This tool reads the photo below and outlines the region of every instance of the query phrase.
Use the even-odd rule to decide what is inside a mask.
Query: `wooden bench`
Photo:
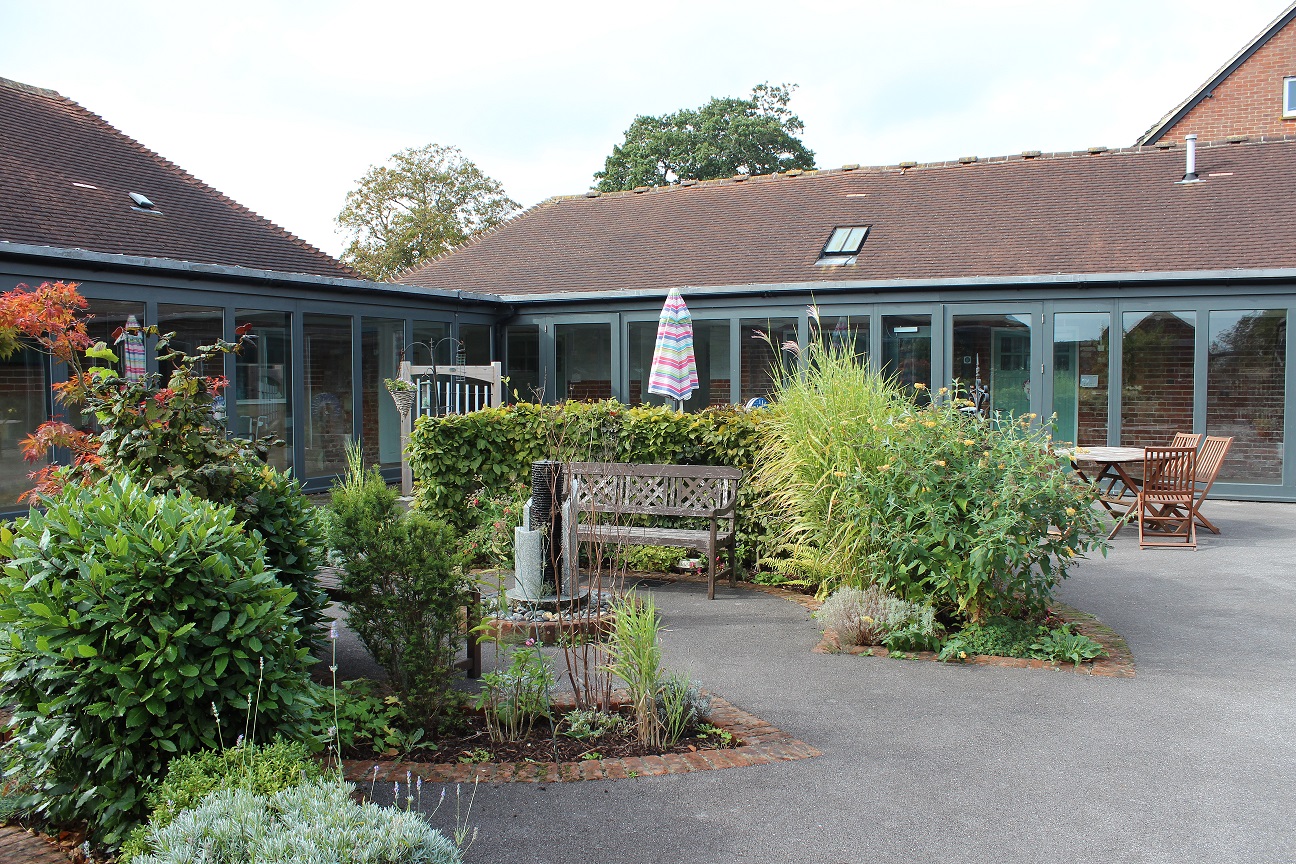
[[[730,586],[736,586],[736,499],[743,472],[735,468],[726,467],[584,462],[568,464],[565,472],[571,509],[570,537],[579,542],[663,546],[696,549],[706,555],[708,566],[708,599],[714,599],[717,554],[721,548],[728,548]],[[618,518],[634,516],[687,517],[709,520],[707,529],[647,527],[620,523]]]

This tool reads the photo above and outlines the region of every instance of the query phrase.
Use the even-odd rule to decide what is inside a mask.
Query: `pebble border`
[[[376,782],[406,782],[409,777],[440,783],[569,782],[591,780],[617,780],[759,765],[817,757],[821,751],[712,694],[710,723],[731,733],[745,743],[735,748],[707,750],[678,754],[554,763],[527,762],[519,763],[434,763],[343,760],[344,777],[363,789],[363,784],[375,782],[374,768],[378,767]],[[571,706],[555,705],[555,710],[568,710]]]

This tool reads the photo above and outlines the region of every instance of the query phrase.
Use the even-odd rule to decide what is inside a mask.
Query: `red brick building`
[[[1201,86],[1140,137],[1135,145],[1151,145],[1160,142],[1182,142],[1186,135],[1195,133],[1200,141],[1223,141],[1238,136],[1257,137],[1296,134],[1296,6],[1295,2]]]

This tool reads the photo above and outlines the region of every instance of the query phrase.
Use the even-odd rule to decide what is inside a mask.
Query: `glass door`
[[[984,311],[979,308],[950,307],[948,313],[946,382],[960,396],[973,400],[979,413],[986,417],[1017,418],[1038,410],[1034,407],[1040,391],[1039,346],[1034,323],[1039,321],[1039,309],[1031,307]]]

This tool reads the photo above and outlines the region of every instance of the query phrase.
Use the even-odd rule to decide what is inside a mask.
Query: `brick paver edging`
[[[1074,625],[1074,630],[1098,642],[1107,655],[1079,665],[1035,659],[1003,657],[991,655],[973,655],[960,662],[964,664],[1016,668],[1046,669],[1100,677],[1128,678],[1135,676],[1135,666],[1132,654],[1125,640],[1111,628],[1101,623],[1095,616],[1058,603],[1052,607],[1053,613],[1066,622]],[[938,654],[931,652],[890,652],[885,648],[874,646],[841,646],[832,630],[826,630],[821,642],[812,650],[816,653],[834,653],[931,661],[938,661]]]
[[[374,782],[377,767],[376,782],[407,782],[407,778],[421,778],[425,782],[459,783],[466,782],[498,783],[511,782],[565,782],[589,780],[614,780],[759,765],[821,756],[821,752],[719,697],[711,695],[710,723],[731,733],[743,742],[742,746],[727,749],[707,750],[678,754],[554,763],[434,763],[343,760],[345,779],[361,784]]]

